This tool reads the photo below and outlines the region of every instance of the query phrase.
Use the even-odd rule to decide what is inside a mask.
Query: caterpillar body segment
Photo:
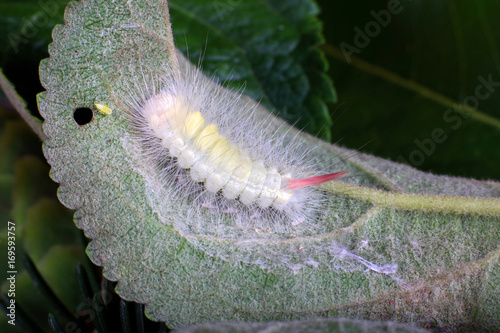
[[[167,92],[163,92],[145,101],[144,109],[145,120],[152,130],[155,136],[161,139],[162,146],[168,150],[170,156],[176,158],[179,167],[188,170],[193,181],[203,183],[208,192],[215,193],[221,191],[225,198],[232,200],[237,199],[242,203],[249,206],[254,204],[263,209],[271,207],[279,211],[286,210],[288,205],[294,205],[293,197],[296,190],[308,186],[312,186],[344,176],[344,172],[299,179],[292,179],[291,173],[280,173],[276,167],[267,167],[262,160],[254,160],[244,151],[220,133],[217,125],[206,121],[201,111],[192,106],[187,99],[180,95],[174,95]]]

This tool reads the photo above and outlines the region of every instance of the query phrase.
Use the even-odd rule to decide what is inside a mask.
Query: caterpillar
[[[294,228],[316,218],[324,200],[324,193],[316,186],[344,176],[348,173],[344,171],[322,174],[320,169],[305,160],[308,153],[295,138],[287,141],[287,133],[270,132],[271,115],[265,118],[259,116],[256,107],[244,102],[242,93],[232,93],[211,82],[197,68],[191,68],[181,73],[169,68],[161,74],[141,73],[138,80],[126,91],[133,92],[128,96],[122,98],[130,127],[141,146],[146,160],[153,165],[157,177],[171,188],[175,188],[176,196],[187,198],[198,206],[204,207],[216,214],[225,213],[255,229],[271,230],[279,232],[293,232]]]

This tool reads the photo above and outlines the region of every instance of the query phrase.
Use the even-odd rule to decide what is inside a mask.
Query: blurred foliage
[[[24,269],[21,258],[25,253],[30,255],[46,280],[63,303],[70,308],[76,308],[78,284],[74,273],[77,262],[87,262],[80,239],[80,233],[74,226],[72,219],[73,212],[61,205],[56,196],[57,184],[53,183],[48,176],[49,168],[41,152],[41,143],[28,127],[12,109],[0,108],[0,175],[0,216],[2,220],[0,230],[0,253],[7,253],[7,231],[8,221],[14,222],[16,238],[15,246],[16,252],[15,270],[17,271],[15,296],[16,304],[28,312],[41,327],[46,327],[47,314],[54,309],[46,306],[46,301],[39,294]],[[6,316],[0,316],[0,328],[2,332],[18,331],[6,323]],[[0,259],[0,267],[7,267],[7,258],[4,254]],[[6,270],[1,270],[0,275],[1,281],[6,281],[8,274]],[[2,293],[7,293],[7,284],[3,282]],[[2,94],[0,96],[3,106],[7,104]]]
[[[500,10],[500,3],[496,1],[379,1],[368,0],[352,2],[320,0],[319,4],[322,9],[321,17],[324,23],[324,33],[328,44],[338,47],[342,45],[361,46],[354,55],[374,65],[386,69],[460,103],[467,101],[467,96],[475,96],[477,86],[483,83],[478,77],[491,78],[496,84],[485,99],[480,99],[477,108],[498,121],[500,117],[500,63],[498,38],[500,34],[500,22],[497,14]],[[339,100],[333,112],[334,124],[332,130],[333,141],[352,148],[357,148],[375,155],[398,161],[406,160],[410,162],[410,154],[414,153],[413,167],[441,174],[450,174],[481,179],[500,179],[500,128],[469,118],[465,119],[447,107],[386,80],[361,71],[345,61],[329,57],[331,74],[338,92]],[[443,143],[435,143],[433,150],[430,140],[435,129],[442,129],[447,138]],[[399,3],[395,14],[390,14],[388,19],[380,12],[388,10],[388,3]],[[416,144],[415,140],[427,143],[429,153]],[[359,31],[365,32],[368,26],[370,36],[363,40]],[[424,152],[423,161],[415,156],[414,150]]]

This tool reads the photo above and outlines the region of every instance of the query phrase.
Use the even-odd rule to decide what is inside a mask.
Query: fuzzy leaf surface
[[[151,200],[144,174],[148,169],[133,151],[134,140],[116,97],[124,94],[135,78],[128,74],[131,68],[139,68],[143,71],[156,71],[176,61],[168,16],[167,4],[163,1],[122,1],[112,2],[96,0],[69,3],[65,13],[65,25],[56,26],[49,49],[50,57],[42,62],[40,68],[41,81],[47,91],[38,96],[40,111],[45,120],[43,128],[48,138],[44,144],[44,154],[52,167],[51,177],[60,184],[58,195],[62,203],[75,210],[75,222],[92,241],[86,251],[92,261],[104,268],[104,276],[118,282],[117,292],[124,298],[146,304],[146,313],[151,319],[166,321],[169,326],[178,327],[198,323],[231,320],[262,321],[344,316],[418,323],[424,325],[432,317],[440,327],[497,327],[500,323],[498,312],[500,273],[500,183],[495,183],[427,174],[406,166],[325,143],[305,134],[300,135],[306,146],[314,148],[312,158],[319,163],[334,164],[335,169],[350,171],[350,176],[343,181],[326,186],[331,204],[323,225],[330,231],[306,237],[240,240],[184,233],[174,222],[161,221],[157,213],[162,207]],[[377,265],[398,264],[398,271],[391,276],[379,273],[354,260],[333,261],[328,255],[335,243]],[[89,124],[78,126],[72,117],[76,108],[88,108],[94,112]],[[260,259],[291,257],[293,262],[278,262],[264,267],[256,263]],[[104,103],[114,111],[109,116],[98,113],[93,103]],[[272,124],[269,130],[286,129],[286,124],[270,117]],[[176,202],[168,202],[169,209],[186,209]],[[263,118],[268,114],[261,108]]]
[[[287,322],[253,323],[225,323],[198,325],[176,330],[175,333],[227,333],[238,332],[242,333],[263,332],[281,332],[298,333],[302,332],[315,333],[322,333],[326,332],[333,333],[384,333],[388,332],[411,333],[424,333],[429,331],[415,327],[389,322],[373,322],[357,320],[352,320],[340,318],[333,319],[323,319],[307,320]]]

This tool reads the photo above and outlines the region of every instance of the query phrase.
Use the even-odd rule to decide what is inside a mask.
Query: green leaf
[[[186,54],[193,63],[201,62],[204,69],[222,82],[229,80],[228,85],[234,89],[245,85],[245,93],[255,99],[290,123],[315,135],[320,136],[329,141],[331,137],[330,128],[332,122],[325,103],[335,102],[336,96],[330,80],[326,75],[327,62],[317,48],[322,43],[321,24],[316,17],[320,10],[312,0],[274,1],[251,0],[177,1],[169,1],[170,10],[176,45]]]
[[[2,46],[0,53],[0,64],[9,80],[13,82],[21,96],[28,102],[29,109],[36,114],[36,104],[35,95],[43,90],[37,78],[37,70],[40,60],[48,56],[46,47],[51,40],[51,32],[55,24],[63,22],[63,11],[68,1],[64,0],[2,0],[0,4],[0,42]]]
[[[332,142],[339,140],[348,147],[359,147],[363,151],[408,164],[423,170],[482,179],[500,179],[500,150],[497,146],[500,142],[500,71],[498,38],[500,31],[500,22],[496,17],[500,7],[497,1],[459,1],[447,0],[438,2],[361,0],[354,2],[319,1],[325,26],[324,32],[327,42],[326,52],[332,64],[330,74],[335,81],[339,97],[338,109],[333,116],[335,123]],[[388,3],[398,3],[397,13],[389,14]],[[475,111],[460,109],[459,104],[477,107]],[[349,56],[350,47],[357,49]],[[434,136],[435,130],[443,134]],[[366,28],[373,29],[366,35]]]
[[[314,317],[348,317],[393,320],[423,324],[434,317],[438,326],[453,329],[465,326],[484,329],[497,327],[500,323],[496,308],[500,278],[500,199],[500,184],[423,173],[407,166],[328,144],[305,134],[298,135],[306,147],[313,149],[308,158],[317,163],[335,163],[335,169],[350,171],[351,176],[340,182],[325,187],[329,195],[325,216],[311,233],[303,232],[294,238],[281,234],[266,234],[258,238],[252,230],[244,230],[242,235],[231,234],[229,225],[214,236],[186,228],[189,223],[209,223],[203,213],[183,220],[174,217],[191,214],[189,203],[178,199],[164,204],[150,186],[150,168],[134,149],[136,144],[117,96],[125,96],[135,80],[134,73],[164,73],[175,68],[175,57],[166,4],[162,1],[70,2],[65,13],[66,25],[55,27],[49,57],[41,63],[40,78],[47,91],[38,96],[39,108],[45,120],[43,128],[48,138],[44,143],[44,153],[52,167],[51,178],[60,183],[59,198],[68,207],[76,210],[75,223],[92,240],[86,251],[93,262],[103,267],[103,276],[118,283],[117,291],[123,298],[146,304],[146,313],[151,319],[166,321],[169,326],[176,327],[197,323],[230,320],[254,321],[304,319]],[[87,108],[94,114],[87,125],[78,125],[72,117],[76,108]],[[270,118],[270,131],[286,131],[288,126],[277,119]],[[108,115],[98,113],[93,103],[107,104],[114,111]],[[260,117],[267,118],[269,113],[259,107]],[[289,129],[287,139],[298,134],[294,129]],[[392,264],[399,265],[395,274],[388,270]]]
[[[38,141],[36,136],[25,123],[16,117],[14,113],[11,113],[9,118],[5,117],[2,121],[2,127],[0,135],[0,152],[2,159],[0,162],[0,172],[4,175],[9,175],[13,177],[15,172],[15,164],[17,160],[27,155],[37,155],[42,158],[40,151],[40,142]]]
[[[68,246],[54,245],[36,265],[42,276],[59,299],[69,308],[75,310],[79,304],[81,306],[77,309],[81,311],[83,306],[78,303],[80,299],[78,292],[78,284],[75,272],[77,263],[82,261],[83,255],[80,246]],[[55,313],[55,308],[47,304],[47,300],[41,296],[34,284],[25,270],[16,274],[16,285],[15,296],[16,304],[24,309],[29,315],[31,319],[38,323],[39,327],[47,328],[47,317],[49,312]],[[0,317],[0,327],[3,332],[19,332],[18,328],[6,323],[7,316]],[[22,256],[18,255],[17,259],[20,260]],[[2,291],[6,292],[5,285]]]
[[[177,333],[230,333],[237,332],[241,333],[262,332],[286,332],[293,333],[297,332],[318,333],[362,333],[366,332],[375,333],[395,332],[406,333],[423,333],[428,331],[414,327],[388,322],[374,322],[357,320],[341,319],[318,319],[314,320],[306,320],[289,322],[253,323],[225,323],[198,325],[174,331]]]
[[[31,46],[33,50],[41,48],[51,41],[51,30],[54,24],[59,23],[62,13],[67,1],[59,0],[50,1],[18,0],[4,0],[0,5],[0,41],[5,47],[3,50],[4,56],[9,53],[13,54],[17,54],[22,51],[26,51]],[[6,60],[2,56],[1,60]]]
[[[14,185],[14,190],[12,194],[13,202],[12,213],[12,217],[18,224],[19,231],[22,231],[27,218],[28,208],[36,203],[45,196],[53,196],[56,188],[47,176],[48,170],[47,164],[39,158],[32,156],[27,156],[17,161],[15,165],[16,167],[16,179]],[[34,184],[40,185],[35,187]]]
[[[56,244],[63,246],[73,246],[78,249],[78,240],[79,236],[72,224],[68,223],[72,218],[73,212],[65,208],[57,201],[53,199],[43,198],[27,210],[27,215],[24,228],[23,239],[26,251],[30,256],[33,261],[37,262],[42,259],[45,254],[49,252],[52,247]],[[72,264],[71,268],[72,270],[75,263]]]

